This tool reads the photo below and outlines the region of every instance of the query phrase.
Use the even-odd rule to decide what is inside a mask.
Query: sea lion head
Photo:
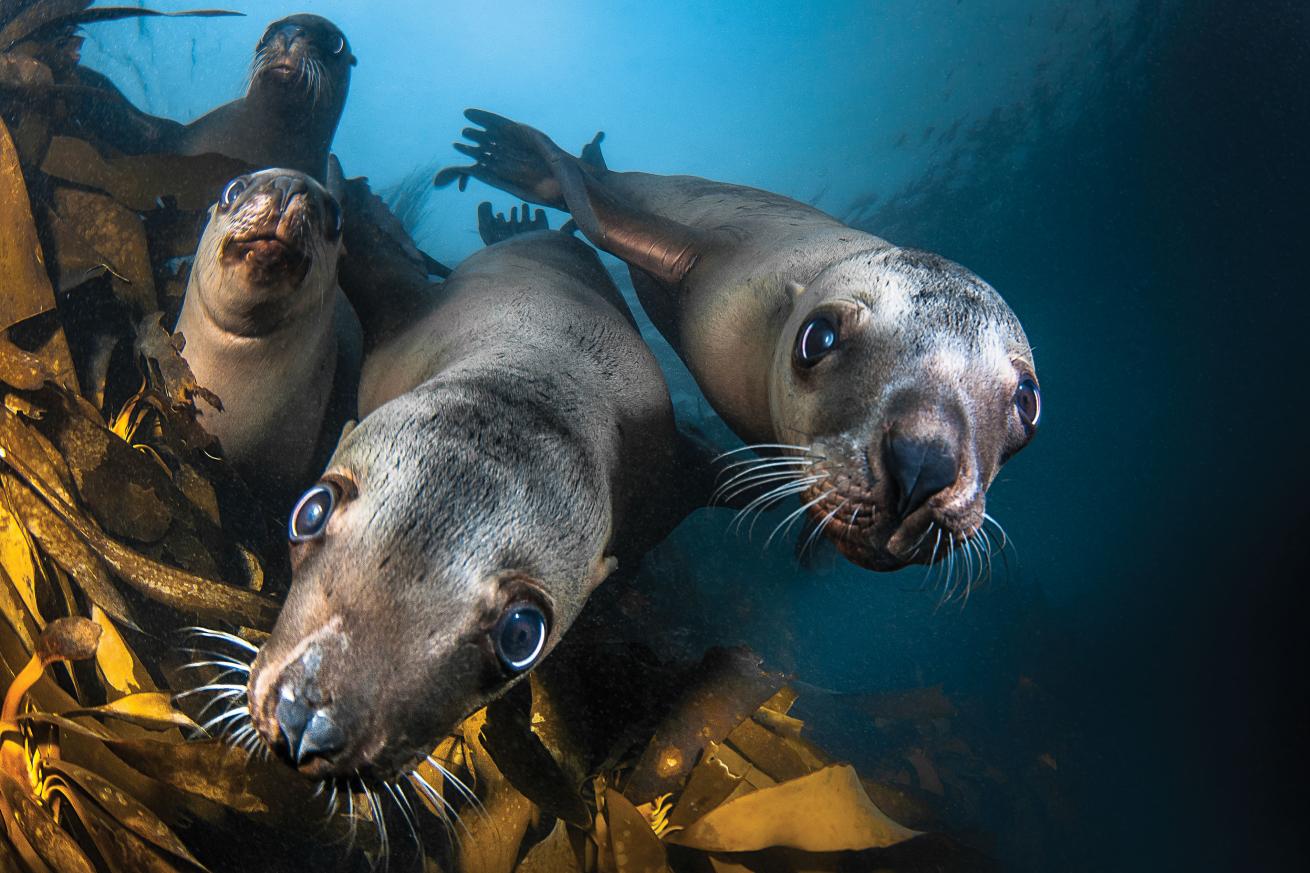
[[[770,410],[779,443],[803,447],[803,457],[793,461],[809,516],[850,560],[873,570],[891,570],[913,563],[941,561],[957,547],[981,565],[986,492],[1003,463],[1030,442],[1040,417],[1040,398],[1032,351],[1018,319],[993,288],[965,268],[928,252],[894,247],[853,255],[824,268],[806,288],[792,287],[792,307],[776,350],[770,392]]]
[[[334,125],[344,105],[349,85],[351,69],[356,60],[342,31],[327,19],[317,15],[301,13],[289,16],[269,24],[257,45],[252,66],[248,96],[257,96],[276,103],[286,112],[294,114],[311,110],[331,117]]]
[[[384,782],[404,776],[467,716],[520,680],[551,651],[614,562],[600,557],[609,535],[584,451],[559,438],[561,422],[543,422],[515,404],[516,416],[499,399],[516,389],[505,380],[468,390],[440,379],[378,407],[344,437],[320,482],[308,491],[291,515],[293,585],[272,634],[258,653],[247,685],[251,720],[263,741],[303,774],[315,779]]]
[[[252,335],[267,333],[303,312],[323,307],[334,286],[342,235],[342,212],[338,203],[316,180],[290,169],[269,169],[231,179],[212,208],[193,263],[190,287],[198,289],[199,302],[208,317],[231,334]]]

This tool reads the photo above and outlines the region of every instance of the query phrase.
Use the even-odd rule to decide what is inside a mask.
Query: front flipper
[[[528,201],[569,211],[578,229],[595,245],[647,273],[667,287],[676,289],[697,261],[707,242],[702,232],[627,204],[605,184],[599,134],[585,150],[586,163],[566,153],[541,132],[491,113],[470,109],[465,116],[485,129],[466,128],[462,134],[474,144],[457,143],[454,148],[476,160],[472,166],[444,168],[436,176],[433,183],[441,187],[457,180],[462,191],[470,176]]]
[[[483,201],[478,208],[478,225],[479,233],[484,243],[489,246],[517,235],[539,230],[549,230],[549,225],[544,210],[537,209],[534,217],[528,204],[522,204],[522,215],[520,219],[518,208],[511,208],[508,219],[504,213],[493,214],[491,202]]]

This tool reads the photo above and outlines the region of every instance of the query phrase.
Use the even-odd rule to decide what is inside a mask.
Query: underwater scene
[[[269,0],[203,8],[172,0],[0,0],[0,873],[373,870],[551,873],[1301,869],[1306,639],[1295,597],[1304,581],[1304,328],[1310,6],[1298,0],[829,0],[825,2]]]

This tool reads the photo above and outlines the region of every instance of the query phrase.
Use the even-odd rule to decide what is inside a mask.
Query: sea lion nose
[[[345,733],[334,718],[331,706],[326,704],[317,683],[314,669],[292,671],[281,684],[274,713],[281,735],[285,742],[285,753],[298,766],[313,757],[330,757],[343,749],[346,743]]]
[[[885,447],[885,463],[898,492],[897,514],[903,518],[922,506],[927,500],[953,483],[960,466],[958,453],[950,440],[943,436],[919,436],[901,435],[894,432],[888,434]]]
[[[297,175],[279,175],[272,180],[271,185],[278,198],[278,210],[285,210],[295,196],[306,194],[309,190],[308,186],[304,177]]]
[[[293,24],[285,24],[276,30],[276,35],[281,37],[285,46],[289,47],[296,38],[303,36],[306,32],[303,26]]]

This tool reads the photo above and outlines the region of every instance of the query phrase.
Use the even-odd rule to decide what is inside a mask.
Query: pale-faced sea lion
[[[270,23],[257,45],[246,95],[219,107],[162,139],[158,150],[192,155],[217,153],[246,162],[254,167],[286,167],[325,181],[331,144],[345,105],[352,67],[357,62],[342,31],[322,16],[300,13]]]
[[[629,565],[683,516],[678,436],[663,375],[594,250],[564,233],[536,230],[498,242],[467,258],[425,306],[367,357],[361,384],[361,422],[343,437],[319,484],[309,490],[291,516],[293,583],[277,625],[255,659],[247,688],[252,730],[306,775],[354,786],[354,780],[400,780],[458,721],[518,681],[556,646],[590,595],[618,563]]]
[[[743,470],[730,487],[769,486],[756,506],[797,493],[811,519],[847,557],[879,571],[942,560],[959,552],[969,561],[983,558],[985,493],[1003,463],[1029,442],[1039,421],[1040,403],[1032,351],[1017,318],[993,288],[962,267],[928,252],[900,248],[800,203],[768,192],[699,178],[609,171],[600,160],[577,160],[533,128],[472,109],[466,116],[483,128],[463,131],[472,144],[455,146],[477,164],[441,171],[437,184],[472,176],[536,203],[567,210],[590,241],[628,262],[643,307],[683,359],[717,413],[749,444],[779,456]]]
[[[218,395],[223,409],[200,408],[200,423],[221,442],[222,449],[248,484],[272,506],[284,513],[321,465],[345,418],[353,415],[353,383],[358,379],[358,327],[336,283],[337,260],[341,249],[342,217],[338,203],[322,186],[303,173],[287,169],[270,169],[232,179],[215,204],[197,250],[177,326],[185,339],[184,355],[199,384]]]

